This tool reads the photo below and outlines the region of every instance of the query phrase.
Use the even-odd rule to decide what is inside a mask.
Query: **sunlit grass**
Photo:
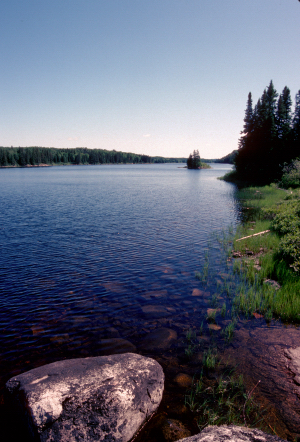
[[[239,227],[236,232],[234,240],[234,250],[246,254],[247,251],[252,251],[255,255],[261,251],[277,250],[279,245],[280,239],[276,233],[271,231],[262,235],[254,236],[238,241],[236,240],[238,239],[271,229],[271,225],[270,220],[258,220],[254,223],[248,223]]]
[[[237,194],[237,198],[242,201],[243,207],[249,207],[249,206],[260,209],[263,208],[269,208],[275,205],[280,204],[287,194],[286,190],[280,189],[276,185],[272,184],[268,186],[258,187],[249,187],[239,190]]]
[[[261,313],[268,322],[275,317],[287,322],[300,322],[300,283],[299,278],[279,252],[280,251],[281,237],[272,228],[272,213],[281,213],[283,218],[285,213],[285,201],[299,198],[299,191],[291,194],[284,190],[278,188],[274,185],[258,188],[247,188],[238,192],[238,196],[243,198],[243,207],[255,207],[260,209],[251,222],[247,222],[238,228],[235,237],[233,250],[241,255],[234,264],[233,269],[236,274],[240,275],[241,283],[237,290],[233,303],[236,310],[248,317],[255,312]],[[236,239],[269,229],[272,231],[265,234],[236,241]],[[276,281],[281,287],[276,289],[264,282],[269,279]]]

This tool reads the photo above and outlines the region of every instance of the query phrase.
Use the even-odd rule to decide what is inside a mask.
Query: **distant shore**
[[[13,168],[26,168],[43,167],[50,167],[54,165],[50,164],[46,164],[42,163],[40,164],[32,165],[30,164],[22,166],[18,165],[14,165],[0,166],[0,169]]]

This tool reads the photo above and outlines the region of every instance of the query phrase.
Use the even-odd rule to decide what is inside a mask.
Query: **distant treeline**
[[[235,150],[219,159],[205,159],[201,158],[201,162],[208,163],[221,163],[230,164],[234,164],[236,155],[237,155],[238,150]]]
[[[72,149],[66,148],[65,149],[41,147],[0,147],[0,167],[9,166],[18,166],[22,167],[29,166],[36,166],[42,164],[52,165],[65,164],[107,164],[130,163],[136,164],[157,163],[177,163],[186,162],[186,158],[175,158],[153,157],[146,155],[142,155],[138,154],[121,152],[113,150],[111,151],[100,149],[76,148]]]
[[[234,164],[236,156],[238,152],[238,150],[235,150],[220,159],[218,159],[214,160],[215,163],[219,163]]]

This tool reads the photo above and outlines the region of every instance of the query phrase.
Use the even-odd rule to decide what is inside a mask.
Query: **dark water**
[[[216,273],[224,271],[220,262],[220,244],[210,235],[236,223],[238,215],[234,198],[235,186],[217,179],[229,170],[230,166],[214,164],[211,170],[190,171],[173,164],[154,165],[79,166],[0,170],[0,329],[1,368],[0,373],[1,391],[6,381],[12,376],[42,364],[69,357],[79,357],[101,354],[101,340],[108,338],[124,338],[138,347],[141,339],[150,331],[166,325],[176,330],[180,339],[192,322],[203,320],[206,305],[204,298],[198,299],[192,296],[193,289],[201,286],[194,273],[203,267],[209,244],[210,262]]]

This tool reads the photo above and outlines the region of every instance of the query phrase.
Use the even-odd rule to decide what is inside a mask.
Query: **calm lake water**
[[[203,267],[209,244],[211,266],[215,266],[216,273],[224,271],[220,257],[220,244],[210,235],[237,223],[238,211],[234,197],[235,186],[216,179],[228,171],[231,166],[214,164],[210,170],[193,171],[176,164],[159,165],[74,166],[0,170],[0,312],[1,392],[6,381],[12,376],[49,362],[66,358],[103,354],[103,339],[113,339],[111,345],[123,345],[118,339],[127,339],[139,349],[139,344],[149,331],[168,326],[183,336],[190,324],[202,320],[206,305],[203,297],[199,299],[192,295],[193,288],[201,288],[200,282],[195,279],[195,272]]]

